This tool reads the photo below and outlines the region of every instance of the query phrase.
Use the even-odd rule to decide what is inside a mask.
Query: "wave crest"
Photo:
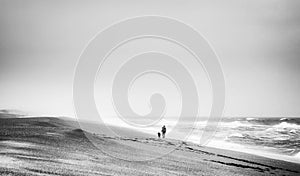
[[[286,122],[282,122],[278,124],[273,126],[275,128],[284,128],[299,129],[300,127],[300,125],[295,124]]]

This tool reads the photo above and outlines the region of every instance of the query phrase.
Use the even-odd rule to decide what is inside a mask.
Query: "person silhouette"
[[[162,128],[161,133],[162,131],[162,138],[165,138],[166,129],[165,124]]]

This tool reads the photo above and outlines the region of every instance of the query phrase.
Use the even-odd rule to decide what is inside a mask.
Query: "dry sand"
[[[270,159],[253,155],[246,154],[224,150],[198,146],[194,144],[170,139],[157,139],[148,135],[120,128],[116,129],[128,137],[119,137],[109,136],[105,134],[96,134],[85,132],[79,129],[77,123],[70,120],[54,118],[0,118],[0,175],[300,175],[300,165],[283,161]],[[93,139],[93,145],[88,138]]]

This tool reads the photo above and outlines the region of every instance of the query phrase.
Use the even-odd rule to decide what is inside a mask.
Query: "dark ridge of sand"
[[[91,124],[91,131],[87,132],[80,129],[78,123],[69,119],[63,119],[48,117],[42,118],[0,118],[0,175],[300,175],[300,164],[293,163],[277,160],[236,152],[199,146],[191,143],[168,139],[159,139],[127,129],[114,127],[114,130],[119,130],[118,133],[126,134],[121,137],[111,136],[104,134],[93,134],[93,129],[104,127],[93,124]],[[150,159],[154,157],[158,158],[148,161],[135,161],[137,160]],[[89,139],[93,139],[94,143],[93,145]]]

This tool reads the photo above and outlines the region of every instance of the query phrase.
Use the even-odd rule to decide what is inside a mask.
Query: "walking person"
[[[162,138],[165,138],[166,129],[165,124],[162,128],[161,133],[162,131]]]

